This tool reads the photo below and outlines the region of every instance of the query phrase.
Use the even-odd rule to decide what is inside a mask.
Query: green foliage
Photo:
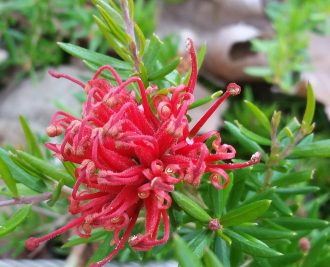
[[[266,67],[248,67],[245,72],[251,75],[263,77],[266,81],[279,87],[286,92],[290,92],[293,86],[299,79],[300,73],[310,68],[308,64],[308,54],[307,50],[310,39],[310,32],[315,32],[323,34],[327,33],[329,28],[328,19],[330,12],[330,2],[327,0],[319,0],[315,1],[305,0],[288,0],[283,2],[269,1],[266,8],[266,12],[271,21],[275,34],[273,38],[264,40],[256,39],[252,41],[252,46],[255,51],[265,54],[268,64]]]
[[[57,65],[65,61],[64,54],[56,45],[56,42],[64,40],[75,43],[83,38],[87,39],[88,48],[92,50],[99,49],[104,52],[107,48],[102,41],[96,27],[93,24],[92,14],[94,11],[85,0],[62,1],[56,0],[28,0],[24,1],[18,0],[12,1],[2,1],[0,4],[0,13],[1,17],[0,26],[0,38],[5,49],[8,53],[8,58],[0,64],[0,80],[6,78],[5,73],[12,69],[18,69],[20,77],[27,73],[33,74],[36,69],[52,65]]]
[[[0,226],[0,237],[4,236],[15,230],[26,218],[29,214],[31,210],[31,206],[30,205],[26,205],[15,213],[12,216],[9,220],[7,220],[5,224]]]

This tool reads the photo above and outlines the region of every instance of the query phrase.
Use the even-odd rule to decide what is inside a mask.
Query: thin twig
[[[24,197],[17,198],[6,200],[0,201],[0,207],[14,205],[25,204],[29,204],[38,203],[47,200],[51,198],[52,194],[51,192],[45,192],[47,193],[40,194],[40,195]]]
[[[123,10],[123,15],[126,26],[126,33],[130,36],[132,40],[130,44],[129,45],[130,52],[134,62],[134,67],[135,71],[139,72],[139,68],[140,62],[138,54],[138,52],[136,40],[134,26],[135,24],[130,15],[130,12],[128,2],[127,0],[121,0],[120,2],[122,10]]]

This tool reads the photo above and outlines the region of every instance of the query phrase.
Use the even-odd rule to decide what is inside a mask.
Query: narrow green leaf
[[[231,266],[234,267],[239,267],[243,260],[243,252],[240,246],[235,242],[230,245],[230,258]]]
[[[224,240],[218,237],[215,237],[215,245],[214,243],[215,250],[214,250],[216,255],[219,260],[223,263],[224,267],[231,267],[230,264],[229,246],[227,244]]]
[[[135,31],[138,38],[139,48],[139,56],[142,57],[145,51],[146,40],[144,35],[142,31],[139,26],[135,23]]]
[[[17,166],[10,158],[8,154],[8,152],[1,148],[0,149],[0,157],[6,165],[10,171],[12,175],[12,176],[15,180],[16,181],[21,183],[35,191],[40,193],[45,192],[48,190],[46,184],[38,177],[33,176]]]
[[[272,199],[272,206],[276,209],[283,214],[287,216],[292,216],[293,214],[291,210],[288,206],[288,204],[281,199],[277,194],[273,194]],[[275,191],[276,193],[276,188]]]
[[[78,236],[73,236],[61,247],[64,248],[69,248],[80,244],[91,243],[100,240],[102,240],[105,235],[109,234],[109,232],[99,228],[97,229],[93,230],[90,237],[86,238],[82,238]],[[110,246],[109,243],[108,245]]]
[[[292,195],[305,194],[303,195],[310,193],[316,192],[320,190],[320,188],[316,186],[302,186],[298,187],[293,187],[277,188],[276,187],[275,192],[281,195]]]
[[[147,71],[145,67],[143,62],[141,61],[140,60],[139,67],[139,76],[142,80],[145,87],[146,89],[149,85]]]
[[[67,161],[62,161],[62,164],[66,170],[69,175],[74,179],[76,179],[75,175],[75,171],[76,167],[74,163]]]
[[[224,233],[222,229],[217,230],[216,232],[218,236],[219,237],[223,240],[230,246],[232,245],[232,241],[230,237],[225,234]]]
[[[89,62],[91,62],[97,65],[110,65],[114,68],[120,70],[131,70],[131,65],[126,62],[107,56],[103,54],[98,53],[72,44],[58,42],[57,44],[65,51],[73,56],[83,59]]]
[[[207,44],[205,43],[201,46],[200,47],[197,52],[197,65],[198,69],[200,69],[203,63],[207,50]]]
[[[313,178],[313,176],[315,172],[315,170],[306,170],[304,171],[294,172],[287,174],[283,175],[276,179],[273,179],[272,184],[274,186],[286,186],[299,183],[305,182]]]
[[[64,183],[62,179],[61,179],[56,187],[56,188],[53,192],[50,200],[47,201],[48,206],[52,207],[58,200],[61,194],[63,186],[64,186]]]
[[[327,140],[316,141],[306,145],[299,145],[294,148],[292,152],[288,157],[293,159],[298,158],[314,158],[312,157],[321,158],[329,158],[330,156],[330,139],[325,139]]]
[[[243,236],[235,232],[228,229],[224,229],[224,231],[237,245],[241,247],[242,250],[248,254],[253,255],[251,256],[263,257],[267,258],[268,257],[273,257],[277,256],[282,255],[282,254],[270,248],[263,243],[250,240]]]
[[[266,199],[271,199],[272,196],[274,192],[274,188],[271,188],[267,189],[267,190],[257,194],[257,192],[254,196],[250,196],[252,197],[246,199],[242,204],[243,205],[254,202],[255,201]]]
[[[96,5],[96,7],[107,25],[106,30],[112,33],[112,35],[114,35],[118,41],[120,43],[123,45],[127,45],[131,42],[131,38],[124,30],[124,29],[119,27],[119,25],[114,19],[104,8],[99,5]]]
[[[294,133],[299,129],[301,125],[295,116],[294,118],[290,120],[290,121],[278,134],[278,136],[277,136],[280,141],[284,138],[288,136],[287,135],[286,132],[288,128],[292,133]]]
[[[41,150],[38,144],[37,140],[35,136],[32,132],[26,119],[21,115],[20,114],[19,118],[25,137],[26,141],[28,145],[28,151],[33,155],[37,157],[42,159],[43,157]]]
[[[0,156],[0,178],[2,178],[4,182],[14,197],[18,197],[18,193],[15,179],[13,177],[8,167],[4,161],[3,161]]]
[[[166,65],[161,68],[161,69],[151,72],[148,77],[149,81],[152,81],[164,78],[167,75],[171,72],[176,69],[179,64],[181,60],[182,59],[179,58],[175,59]]]
[[[223,267],[223,265],[214,253],[207,247],[204,252],[203,258],[204,266],[205,267]]]
[[[42,160],[27,153],[26,152],[17,150],[16,155],[21,158],[27,162],[36,169],[40,171],[43,174],[57,181],[63,180],[64,184],[69,186],[73,186],[74,182],[70,175],[58,169],[51,164],[44,160]]]
[[[321,229],[329,226],[329,222],[324,220],[318,219],[309,218],[295,217],[283,217],[279,218],[273,218],[272,221],[273,222],[280,225],[292,230],[306,230]]]
[[[230,210],[236,207],[240,201],[244,191],[245,191],[247,178],[249,175],[250,171],[247,167],[243,169],[238,169],[233,172],[234,176],[235,182],[231,191],[229,195],[229,196],[226,207],[229,211]]]
[[[232,173],[230,175],[229,182],[226,188],[222,190],[219,190],[213,187],[214,186],[209,187],[211,200],[212,202],[212,209],[216,217],[220,217],[223,213],[226,206],[229,195],[233,186],[234,181],[234,177]]]
[[[254,133],[246,128],[236,120],[235,121],[235,122],[239,128],[242,134],[243,134],[247,137],[259,144],[261,145],[265,145],[270,146],[271,144],[271,140],[269,139]]]
[[[170,194],[174,197],[173,198],[180,208],[181,208],[188,214],[194,218],[201,222],[207,223],[208,222],[212,219],[210,215],[201,207],[195,202],[185,195],[177,191],[175,191]]]
[[[189,106],[189,110],[193,109],[208,103],[219,97],[223,94],[223,91],[220,90],[206,97],[199,99],[195,101]]]
[[[247,222],[253,221],[262,215],[269,207],[272,201],[268,200],[260,200],[258,201],[244,205],[240,207],[230,211],[226,214],[220,219],[220,223],[225,227],[237,225]]]
[[[290,266],[294,263],[301,260],[303,256],[303,253],[301,252],[292,252],[294,253],[289,253],[281,256],[269,259],[270,263],[271,261],[272,266]]]
[[[157,35],[153,34],[149,41],[147,41],[145,52],[143,56],[143,61],[148,73],[152,71],[153,71],[154,64],[156,60],[158,53],[160,50],[163,43],[162,42]]]
[[[316,259],[320,259],[318,258],[322,257],[322,250],[324,247],[328,238],[328,235],[326,234],[324,235],[320,235],[316,241],[314,242],[313,243],[309,252],[306,257],[305,257],[303,262],[302,267],[313,267],[315,266],[317,262]]]
[[[183,239],[176,234],[174,234],[173,237],[176,258],[178,261],[181,267],[202,267],[202,264],[198,258],[190,249]]]
[[[308,81],[307,88],[307,102],[305,112],[303,117],[302,124],[304,126],[309,126],[312,124],[315,110],[315,105],[316,103],[314,94],[313,89],[310,83]]]
[[[289,239],[293,238],[298,234],[295,232],[291,231],[277,230],[261,227],[260,226],[256,227],[237,226],[237,227],[233,228],[241,232],[251,235],[259,239],[263,239],[268,240],[287,238]]]
[[[134,1],[132,0],[128,0],[129,6],[129,15],[132,22],[134,19]]]
[[[269,133],[271,132],[271,124],[269,120],[262,110],[261,110],[255,105],[251,102],[247,100],[244,101],[248,108],[251,110],[255,117],[263,128]]]
[[[97,0],[96,2],[95,0],[95,5],[98,5],[102,7],[103,9],[116,23],[118,25],[123,29],[124,29],[125,25],[123,18],[119,9],[117,9],[113,6],[108,4],[106,1],[102,0]]]
[[[98,17],[94,16],[94,19],[100,30],[108,42],[111,47],[125,62],[129,62],[131,65],[133,61],[132,59],[129,51],[127,47],[125,46],[117,39],[115,37],[109,30],[107,27]]]
[[[264,161],[265,157],[265,153],[263,149],[254,141],[248,138],[240,132],[239,128],[237,127],[233,124],[231,122],[225,121],[224,124],[225,124],[225,128],[229,131],[242,146],[251,153],[256,153],[254,152],[260,151],[262,155],[262,158]]]
[[[4,236],[10,233],[16,229],[20,224],[24,222],[24,221],[31,211],[31,205],[27,205],[25,206],[14,213],[11,218],[2,225],[0,225],[0,237]]]
[[[208,230],[202,230],[198,232],[197,233],[193,239],[192,239],[188,242],[188,246],[197,257],[200,258],[203,256],[204,249],[208,246],[211,240],[211,232]]]

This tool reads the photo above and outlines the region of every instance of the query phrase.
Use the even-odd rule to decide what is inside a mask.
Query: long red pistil
[[[48,72],[52,77],[57,78],[64,78],[73,82],[77,84],[83,88],[85,88],[85,84],[71,76],[63,73],[60,73],[54,70],[49,70]]]
[[[195,89],[197,77],[197,63],[196,52],[194,48],[192,40],[189,37],[187,41],[188,43],[188,47],[191,59],[191,71],[190,78],[188,84],[188,93],[192,93],[193,94],[194,89]]]
[[[227,87],[227,89],[225,93],[215,102],[203,116],[190,131],[189,136],[191,138],[195,136],[201,128],[206,122],[210,117],[216,110],[228,97],[232,95],[236,95],[240,93],[240,86],[234,83],[230,83]]]
[[[126,231],[115,248],[107,257],[100,261],[99,261],[96,263],[91,264],[90,267],[100,267],[107,263],[108,262],[114,257],[118,254],[118,252],[122,249],[129,237],[131,232],[133,229],[137,220],[141,206],[140,206],[135,213],[131,219],[131,220],[126,230]]]
[[[93,78],[93,80],[98,78],[99,75],[105,70],[109,70],[112,74],[116,80],[118,84],[118,85],[122,83],[122,81],[115,69],[108,65],[105,65],[98,69],[98,70],[95,74]]]
[[[243,168],[256,164],[261,161],[261,153],[259,152],[255,152],[257,153],[253,154],[250,160],[246,162],[240,163],[236,163],[218,164],[209,164],[208,167],[213,167],[220,168],[223,170],[227,170]]]
[[[62,227],[51,233],[42,237],[37,238],[33,237],[29,238],[26,242],[26,248],[29,250],[33,250],[37,248],[42,242],[49,240],[61,234],[78,225],[82,223],[85,219],[85,217],[80,217],[78,218],[73,220],[63,227]]]

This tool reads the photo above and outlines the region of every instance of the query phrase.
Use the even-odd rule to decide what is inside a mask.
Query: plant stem
[[[131,18],[129,8],[128,1],[126,0],[121,0],[120,2],[122,10],[123,10],[123,15],[126,26],[126,33],[130,36],[132,40],[130,44],[129,45],[130,52],[134,62],[134,68],[136,72],[139,72],[139,68],[140,62],[137,48],[135,35],[134,24],[133,18]]]
[[[38,203],[47,200],[51,198],[52,194],[51,192],[47,192],[36,196],[32,196],[16,198],[7,200],[0,201],[0,207],[5,206],[15,205],[24,204],[29,204]]]
[[[266,169],[264,181],[263,190],[265,190],[270,187],[271,183],[273,172],[272,168],[277,164],[283,159],[284,159],[291,153],[294,148],[303,138],[305,136],[301,129],[292,141],[284,150],[280,151],[280,147],[277,140],[276,135],[276,131],[272,131],[272,141],[270,157],[267,159],[266,164],[267,168]]]

